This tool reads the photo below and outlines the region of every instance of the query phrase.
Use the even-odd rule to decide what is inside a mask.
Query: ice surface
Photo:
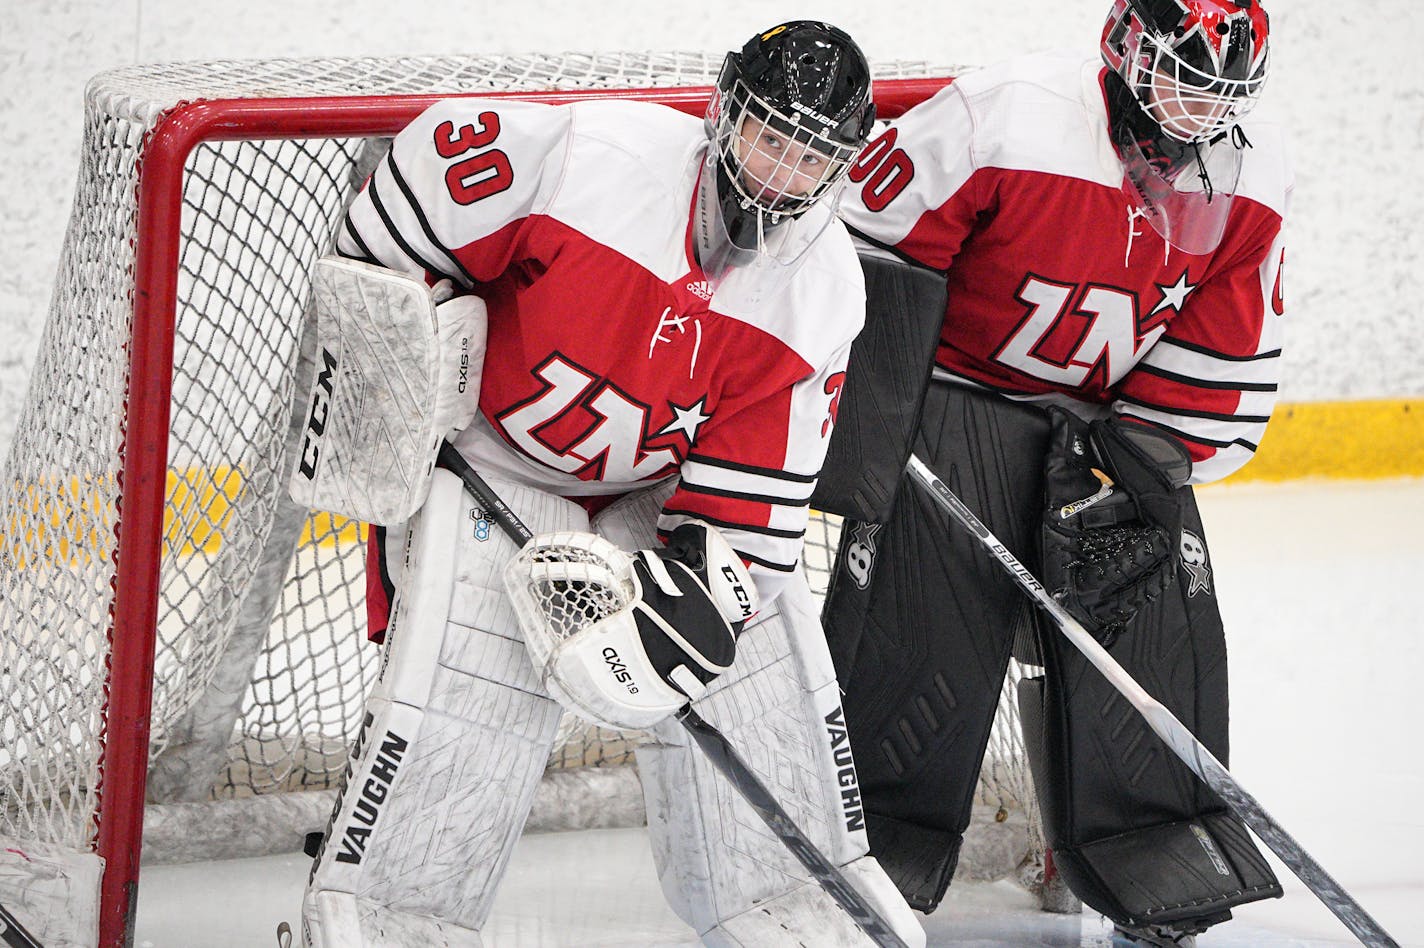
[[[1231,648],[1233,717],[1232,772],[1275,818],[1404,945],[1424,946],[1424,768],[1418,748],[1424,713],[1415,690],[1424,653],[1417,599],[1424,568],[1424,481],[1207,488],[1200,496]],[[697,942],[662,902],[644,830],[603,830],[527,836],[517,849],[485,935],[491,948],[688,945]],[[279,920],[296,921],[309,861],[297,855],[144,870],[136,942],[148,948],[271,946]],[[925,920],[930,945],[1105,946],[1107,927],[1094,912],[1072,917],[1043,915],[1028,894],[1009,883],[953,885],[942,909]],[[1347,930],[1278,864],[1286,896],[1238,910],[1236,920],[1201,937],[1200,946],[1322,946],[1354,943]]]

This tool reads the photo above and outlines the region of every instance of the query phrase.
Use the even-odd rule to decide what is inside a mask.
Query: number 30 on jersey
[[[514,180],[514,172],[507,155],[497,148],[490,148],[500,133],[500,120],[496,112],[484,111],[477,116],[478,127],[470,123],[456,128],[450,120],[440,123],[434,131],[434,146],[438,154],[445,159],[467,156],[449,166],[445,175],[446,186],[453,201],[461,205],[469,205],[510,188]]]

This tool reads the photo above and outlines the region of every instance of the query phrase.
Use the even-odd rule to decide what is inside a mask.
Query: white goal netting
[[[99,75],[88,87],[82,166],[47,325],[0,486],[0,850],[26,852],[28,877],[0,858],[0,903],[81,901],[92,896],[95,852],[113,862],[130,837],[111,812],[128,794],[147,800],[151,833],[171,836],[188,855],[247,854],[260,827],[284,847],[324,821],[330,800],[292,804],[336,785],[379,654],[364,638],[363,526],[294,507],[284,491],[310,272],[371,163],[371,141],[401,126],[436,96],[477,92],[664,89],[672,100],[698,100],[675,89],[711,85],[722,57],[671,53],[502,57],[291,60],[136,67]],[[980,795],[995,813],[1019,811],[1030,793],[1011,701],[996,732]],[[573,726],[550,762],[551,770],[632,769],[629,739]],[[818,518],[808,539],[808,572],[823,591],[835,548],[835,518]],[[130,741],[150,687],[147,787],[115,749]],[[549,825],[573,825],[589,781],[577,777],[552,801]],[[240,808],[243,800],[276,800],[296,814],[289,829]],[[73,911],[36,933],[46,944],[95,923]],[[882,64],[880,77],[945,76],[923,64]],[[195,807],[205,833],[167,825]],[[107,881],[104,912],[124,913]],[[157,629],[151,660],[144,652],[145,629]],[[587,804],[594,818],[609,819],[609,806]],[[67,867],[45,874],[41,855]],[[242,100],[245,107],[222,112],[223,100]],[[177,108],[204,99],[214,110]]]

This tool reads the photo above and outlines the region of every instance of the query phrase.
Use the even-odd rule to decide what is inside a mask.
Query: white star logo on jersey
[[[1173,285],[1156,284],[1163,297],[1149,314],[1149,318],[1166,309],[1172,309],[1180,313],[1188,295],[1196,288],[1196,284],[1187,283],[1187,271],[1185,267]]]
[[[673,412],[673,420],[657,432],[657,436],[678,432],[682,432],[690,444],[695,442],[698,430],[711,416],[704,413],[705,397],[686,407],[679,406],[669,400],[668,404]]]

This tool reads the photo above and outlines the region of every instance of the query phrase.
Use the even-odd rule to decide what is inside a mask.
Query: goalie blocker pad
[[[316,346],[306,414],[289,482],[290,495],[297,503],[382,526],[404,522],[425,502],[439,444],[451,429],[469,425],[477,405],[486,334],[487,311],[477,296],[459,296],[437,307],[438,296],[418,278],[353,260],[328,256],[319,261],[313,274],[313,316],[316,321]],[[448,283],[436,287],[448,298]]]
[[[912,448],[945,312],[947,293],[944,274],[896,260],[862,254],[867,302],[865,327],[852,346],[841,399],[822,472],[810,503],[813,508],[868,522],[885,522]]]

